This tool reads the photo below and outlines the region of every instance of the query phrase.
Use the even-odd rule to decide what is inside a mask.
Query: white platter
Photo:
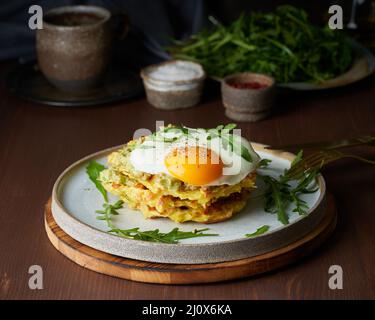
[[[93,159],[104,164],[106,163],[106,156],[120,145],[94,154],[79,160],[64,171],[57,180],[54,186],[52,196],[52,214],[57,223],[66,233],[79,242],[99,250],[112,254],[128,258],[152,262],[191,264],[230,261],[259,255],[282,247],[302,237],[313,229],[321,220],[325,211],[325,184],[322,176],[318,177],[319,190],[312,194],[302,196],[309,206],[310,210],[307,215],[301,216],[292,212],[292,208],[288,209],[290,223],[285,226],[278,221],[276,215],[265,212],[263,208],[263,198],[256,196],[263,192],[263,186],[261,182],[257,181],[258,190],[254,191],[246,207],[239,213],[229,220],[219,223],[206,225],[192,222],[179,224],[165,218],[145,220],[141,213],[124,207],[113,221],[116,226],[123,229],[138,227],[143,230],[159,229],[163,232],[167,232],[176,227],[186,231],[208,227],[210,233],[218,233],[219,236],[186,239],[177,244],[163,244],[123,238],[106,232],[108,228],[104,222],[96,219],[95,210],[102,209],[103,199],[86,174],[85,169],[88,162]],[[277,175],[289,166],[294,156],[290,153],[266,150],[263,145],[253,143],[254,148],[262,158],[267,158],[273,160],[266,174]],[[252,238],[246,238],[245,234],[253,232],[262,225],[270,225],[268,233]],[[116,197],[110,196],[110,202],[117,201]]]

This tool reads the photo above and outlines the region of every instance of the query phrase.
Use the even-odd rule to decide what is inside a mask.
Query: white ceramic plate
[[[179,224],[165,218],[145,220],[141,213],[125,207],[119,210],[120,214],[113,219],[114,224],[119,228],[126,229],[138,227],[142,230],[159,229],[163,232],[167,232],[176,227],[186,231],[208,227],[210,233],[216,233],[220,236],[191,238],[183,240],[178,244],[163,244],[122,238],[106,232],[108,229],[105,222],[96,219],[95,210],[102,208],[103,200],[102,196],[89,179],[85,171],[85,167],[92,158],[106,165],[106,156],[118,146],[89,156],[77,162],[64,171],[57,180],[53,188],[52,203],[52,213],[57,223],[64,231],[75,239],[87,245],[102,251],[124,257],[152,262],[173,263],[205,263],[227,261],[250,257],[277,249],[300,238],[314,228],[323,216],[325,207],[325,186],[323,177],[318,177],[319,190],[313,194],[303,195],[303,199],[307,202],[310,209],[309,215],[301,216],[292,212],[292,208],[288,209],[290,224],[285,226],[278,221],[276,215],[264,211],[262,197],[256,197],[264,191],[261,181],[257,181],[258,189],[254,192],[246,207],[232,218],[226,221],[208,225],[192,222]],[[266,170],[268,174],[277,175],[290,165],[293,155],[289,153],[265,150],[263,145],[252,144],[262,158],[272,159],[271,168]],[[246,238],[245,234],[254,232],[262,225],[270,225],[268,233],[252,238]],[[117,201],[116,197],[110,195],[110,202]]]

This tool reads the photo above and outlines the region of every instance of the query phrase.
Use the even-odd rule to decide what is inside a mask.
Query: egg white
[[[172,177],[164,163],[165,157],[174,149],[187,146],[200,147],[210,149],[218,155],[224,164],[223,173],[221,177],[204,186],[232,185],[237,184],[241,181],[251,172],[255,170],[260,158],[253,149],[250,143],[244,138],[238,135],[233,136],[234,141],[247,148],[251,156],[252,162],[249,162],[229,149],[223,147],[223,141],[219,137],[207,140],[208,133],[203,129],[189,129],[191,134],[187,137],[178,131],[159,132],[158,135],[161,139],[175,139],[175,141],[168,143],[147,139],[133,150],[130,155],[130,161],[136,171],[152,174],[158,174],[163,173]]]

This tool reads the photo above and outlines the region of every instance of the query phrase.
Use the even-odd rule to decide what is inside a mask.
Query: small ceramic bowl
[[[221,82],[221,88],[223,103],[226,110],[226,115],[233,120],[238,121],[249,121],[251,122],[258,121],[267,117],[270,113],[273,105],[275,93],[275,80],[271,77],[266,75],[246,72],[227,76]]]
[[[200,100],[202,93],[203,86],[206,75],[201,65],[193,62],[181,60],[172,60],[165,62],[149,66],[141,70],[141,76],[143,80],[147,98],[150,104],[157,108],[161,109],[170,110],[190,107],[196,105]]]

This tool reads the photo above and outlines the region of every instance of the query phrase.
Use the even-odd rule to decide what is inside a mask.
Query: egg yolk
[[[209,149],[193,146],[188,146],[174,149],[165,157],[165,164],[168,171],[172,176],[186,183],[197,186],[205,185],[216,180],[222,175],[223,167],[222,161],[216,153]]]

